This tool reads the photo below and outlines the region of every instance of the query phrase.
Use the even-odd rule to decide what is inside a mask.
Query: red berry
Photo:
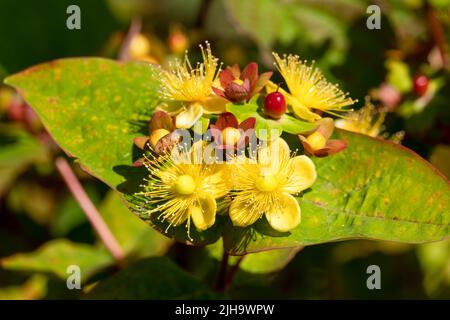
[[[419,96],[421,96],[425,94],[428,88],[429,82],[428,78],[424,75],[417,75],[414,79],[413,83],[414,85],[414,92]]]
[[[266,115],[275,119],[279,119],[286,111],[286,102],[284,97],[282,93],[278,92],[272,92],[266,96],[264,103],[264,108]]]

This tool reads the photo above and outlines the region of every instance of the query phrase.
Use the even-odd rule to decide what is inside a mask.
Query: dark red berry
[[[279,119],[286,111],[286,102],[284,97],[282,93],[278,92],[272,92],[266,96],[264,103],[264,109],[266,114],[270,117],[275,119]]]
[[[421,96],[425,94],[428,88],[429,82],[428,78],[424,75],[417,75],[414,79],[413,83],[414,85],[414,92],[419,96]]]

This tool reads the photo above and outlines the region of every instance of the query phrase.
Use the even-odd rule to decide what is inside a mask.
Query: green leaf
[[[98,284],[93,290],[86,295],[85,299],[122,299],[126,300],[137,299],[199,299],[218,298],[219,294],[214,293],[203,283],[198,279],[182,270],[169,259],[164,257],[158,258],[148,258],[140,261]]]
[[[280,135],[284,131],[293,134],[297,134],[313,130],[317,127],[315,124],[303,121],[295,118],[285,113],[279,120],[273,120],[265,117],[258,108],[257,97],[255,97],[246,104],[228,104],[226,107],[228,112],[233,113],[238,119],[240,123],[250,117],[255,117],[256,119],[255,132],[257,137],[266,138],[271,136],[270,134],[271,130],[276,130]]]
[[[405,93],[410,91],[412,87],[412,80],[410,74],[409,66],[405,63],[401,61],[390,60],[386,62],[386,66],[388,70],[387,81],[401,93]]]
[[[450,273],[447,271],[450,270],[450,241],[444,241],[427,244],[424,244],[418,247],[417,257],[421,265],[424,276],[424,287],[427,293],[432,297],[436,296],[446,285],[450,285]]]
[[[20,253],[0,260],[0,264],[3,269],[10,270],[34,273],[50,273],[64,280],[67,280],[67,268],[71,265],[76,265],[80,267],[82,281],[86,280],[97,272],[112,264],[113,260],[109,253],[104,248],[97,248],[89,245],[78,243],[74,243],[64,239],[53,240],[45,244],[34,252],[28,253]]]
[[[261,0],[255,7],[254,3],[247,1],[242,1],[232,0],[230,1],[225,1],[224,4],[227,10],[242,31],[244,33],[265,47],[271,47],[272,43],[276,40],[277,32],[277,27],[280,23],[283,17],[279,4],[272,0]],[[268,17],[272,17],[269,20]]]
[[[132,62],[119,62],[98,58],[75,58],[58,60],[36,66],[5,79],[5,83],[15,86],[36,112],[45,126],[63,150],[77,159],[85,170],[120,192],[132,208],[141,205],[147,205],[144,198],[135,196],[148,173],[144,167],[132,167],[133,162],[142,156],[142,152],[133,146],[133,138],[148,134],[147,123],[155,107],[160,103],[157,92],[159,87],[156,74],[158,69],[148,63]],[[147,221],[159,231],[182,242],[187,242],[187,233],[184,225],[167,229],[167,222],[158,221],[158,215],[148,216],[142,213],[141,218]],[[222,225],[220,217],[218,224],[204,232],[198,232],[192,228],[191,233],[192,243],[197,244],[212,243],[220,237]]]
[[[224,234],[225,247],[231,254],[241,254],[276,248],[302,246],[355,238],[363,238],[413,243],[418,243],[441,240],[450,237],[450,193],[448,180],[428,163],[406,148],[392,143],[337,129],[336,137],[347,141],[349,145],[344,151],[330,157],[314,159],[318,175],[316,183],[308,190],[298,197],[302,212],[302,223],[290,232],[282,233],[272,230],[264,218],[249,228],[230,227]]]
[[[2,124],[0,126],[0,142],[1,146],[0,151],[0,196],[3,194],[13,180],[31,164],[37,162],[46,160],[46,153],[44,148],[29,134],[20,127],[19,126]]]
[[[450,146],[442,144],[440,144],[435,146],[431,152],[429,159],[431,163],[435,166],[444,174],[448,177],[450,177],[450,162],[447,160],[450,159]]]
[[[47,291],[47,280],[45,276],[37,274],[32,276],[24,283],[20,285],[10,286],[0,288],[0,300],[23,300],[40,299],[44,298]]]
[[[297,247],[293,248],[284,248],[247,254],[239,265],[239,269],[248,272],[256,274],[269,273],[275,272],[283,269],[295,256],[303,247]],[[215,244],[209,245],[205,248],[209,251],[210,256],[220,261],[222,259],[223,243],[220,239]],[[235,265],[241,257],[235,256],[230,256],[228,260],[229,267]]]
[[[79,204],[75,199],[72,194],[68,193],[63,197],[59,196],[61,200],[58,207],[56,215],[53,220],[51,224],[51,232],[53,237],[62,237],[66,236],[74,229],[85,223],[89,223],[84,213]],[[96,189],[93,185],[89,184],[84,184],[83,187],[94,205],[97,205],[100,201],[100,197]]]
[[[104,200],[99,207],[100,212],[107,225],[118,241],[122,248],[126,253],[136,255],[141,257],[145,256],[160,255],[165,253],[168,248],[172,243],[170,239],[162,235],[155,230],[148,227],[148,225],[130,212],[118,195],[114,191],[110,191],[106,196]]]

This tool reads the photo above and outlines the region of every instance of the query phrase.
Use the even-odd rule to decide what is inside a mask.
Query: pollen
[[[328,82],[320,70],[314,66],[314,62],[308,66],[306,61],[301,61],[298,55],[290,55],[281,57],[274,52],[275,65],[283,77],[293,98],[305,108],[321,110],[328,113],[336,115],[337,111],[349,111],[342,108],[353,104],[357,101],[352,99],[347,94],[341,91],[337,84],[333,84]]]
[[[213,82],[217,79],[218,73],[218,59],[212,55],[210,44],[206,41],[206,48],[200,45],[203,61],[198,63],[194,68],[186,55],[183,62],[176,60],[175,63],[171,64],[169,70],[162,70],[161,75],[161,85],[160,96],[164,99],[175,101],[192,102],[199,102],[203,101],[211,95]]]

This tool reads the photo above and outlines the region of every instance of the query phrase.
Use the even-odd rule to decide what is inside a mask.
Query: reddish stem
[[[437,16],[434,8],[426,1],[427,20],[429,29],[433,39],[435,43],[438,48],[444,67],[448,66],[448,61],[446,53],[446,49],[445,36],[444,30]]]
[[[118,60],[125,61],[130,59],[129,50],[130,50],[130,46],[134,37],[141,32],[142,26],[142,19],[139,17],[135,17],[131,22],[129,29],[122,43],[118,56]]]
[[[82,209],[94,229],[106,247],[110,252],[118,264],[120,265],[124,258],[124,254],[121,247],[96,208],[88,196],[66,160],[60,157],[55,160],[56,169],[57,168],[70,191]]]
[[[234,276],[239,269],[239,267],[241,263],[245,257],[245,255],[243,255],[239,257],[237,261],[230,270],[227,275],[225,279],[225,289],[227,289],[231,286]]]
[[[221,260],[219,272],[216,285],[216,289],[220,291],[224,291],[226,287],[226,279],[228,267],[228,264],[229,256],[225,249],[223,251],[222,260]]]

